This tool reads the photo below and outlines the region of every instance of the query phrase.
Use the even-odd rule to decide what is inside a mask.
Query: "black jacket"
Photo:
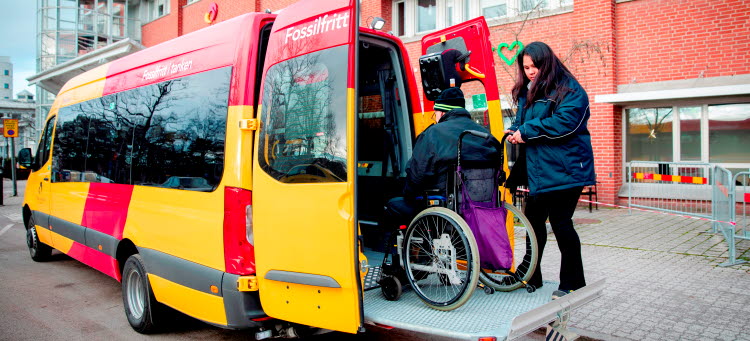
[[[474,130],[489,133],[487,129],[473,121],[468,111],[462,108],[449,111],[441,118],[440,122],[429,127],[418,136],[413,149],[413,154],[407,165],[406,172],[407,177],[403,195],[409,200],[421,195],[428,189],[441,189],[445,193],[449,174],[456,166],[458,137],[464,130]],[[461,159],[462,166],[487,168],[492,167],[499,168],[500,155],[493,144],[500,144],[493,136],[488,140],[470,135],[466,135],[463,139]]]
[[[549,98],[537,100],[528,108],[524,108],[527,99],[524,93],[519,98],[515,122],[509,129],[513,131],[519,130],[524,141],[525,155],[530,195],[582,186],[595,184],[594,160],[590,134],[587,128],[587,122],[590,116],[588,95],[578,82],[570,78],[566,84],[571,90],[557,103]]]

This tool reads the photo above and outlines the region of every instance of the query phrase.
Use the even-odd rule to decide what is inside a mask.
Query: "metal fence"
[[[720,227],[723,234],[728,245],[729,253],[729,259],[720,266],[730,266],[745,263],[748,261],[738,259],[738,255],[736,254],[737,244],[740,240],[750,240],[750,207],[748,207],[750,202],[750,192],[748,192],[750,185],[750,172],[741,172],[729,177],[728,185],[718,182],[719,178],[717,177],[716,191],[720,192],[727,191],[728,197],[726,202],[717,202],[714,218],[716,226]],[[729,173],[726,169],[716,166],[717,171]],[[729,211],[729,218],[725,219],[726,211]]]
[[[629,207],[634,207],[711,219],[712,215],[712,165],[708,163],[663,162],[643,161],[631,161],[627,167],[628,181],[627,185],[628,201]]]

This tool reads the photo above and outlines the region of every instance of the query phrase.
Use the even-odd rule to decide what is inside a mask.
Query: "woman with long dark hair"
[[[586,286],[581,254],[581,242],[571,220],[584,186],[595,184],[593,151],[587,124],[590,115],[588,95],[572,74],[562,63],[549,46],[541,42],[533,42],[524,48],[517,58],[518,70],[517,79],[512,91],[513,101],[517,106],[516,120],[506,132],[512,134],[507,138],[510,143],[521,144],[521,152],[508,180],[508,187],[514,188],[520,185],[528,185],[529,195],[524,212],[535,231],[539,247],[538,257],[540,261],[547,238],[546,222],[548,218],[561,253],[560,286],[553,294],[554,299]],[[529,284],[542,287],[541,266],[537,266]]]

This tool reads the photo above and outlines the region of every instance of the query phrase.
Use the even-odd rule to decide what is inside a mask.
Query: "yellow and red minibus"
[[[433,122],[430,100],[420,97],[405,47],[396,36],[359,26],[358,0],[303,0],[277,13],[250,13],[213,25],[100,66],[70,80],[55,97],[34,156],[28,148],[19,152],[19,160],[31,169],[22,209],[32,259],[43,262],[54,248],[122,282],[124,309],[131,326],[140,333],[153,332],[172,309],[223,328],[254,329],[258,338],[291,334],[300,326],[356,333],[368,322],[422,331],[431,330],[418,322],[398,323],[405,320],[396,314],[382,319],[369,316],[379,310],[368,308],[363,278],[368,266],[363,250],[380,242],[377,227],[385,201],[401,192],[405,167],[417,135]],[[503,127],[488,28],[482,17],[423,37],[423,55],[433,46],[459,41],[471,53],[471,65],[487,77],[480,79],[476,73],[457,71],[461,81],[481,80],[488,105],[476,117],[500,137]],[[391,311],[402,311],[409,302],[389,302]]]

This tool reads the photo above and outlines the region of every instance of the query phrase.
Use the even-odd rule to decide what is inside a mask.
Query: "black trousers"
[[[559,290],[576,290],[586,285],[581,254],[581,245],[579,237],[574,228],[572,218],[583,187],[576,187],[568,189],[544,193],[529,197],[526,206],[524,213],[529,220],[534,230],[538,243],[538,256],[537,267],[529,282],[532,285],[538,287],[542,286],[541,261],[547,239],[546,221],[548,218],[556,238],[561,254],[560,277]]]
[[[385,208],[384,227],[389,230],[396,230],[401,225],[408,225],[411,221],[424,207],[418,203],[413,201],[407,200],[403,197],[397,197],[390,199]]]

